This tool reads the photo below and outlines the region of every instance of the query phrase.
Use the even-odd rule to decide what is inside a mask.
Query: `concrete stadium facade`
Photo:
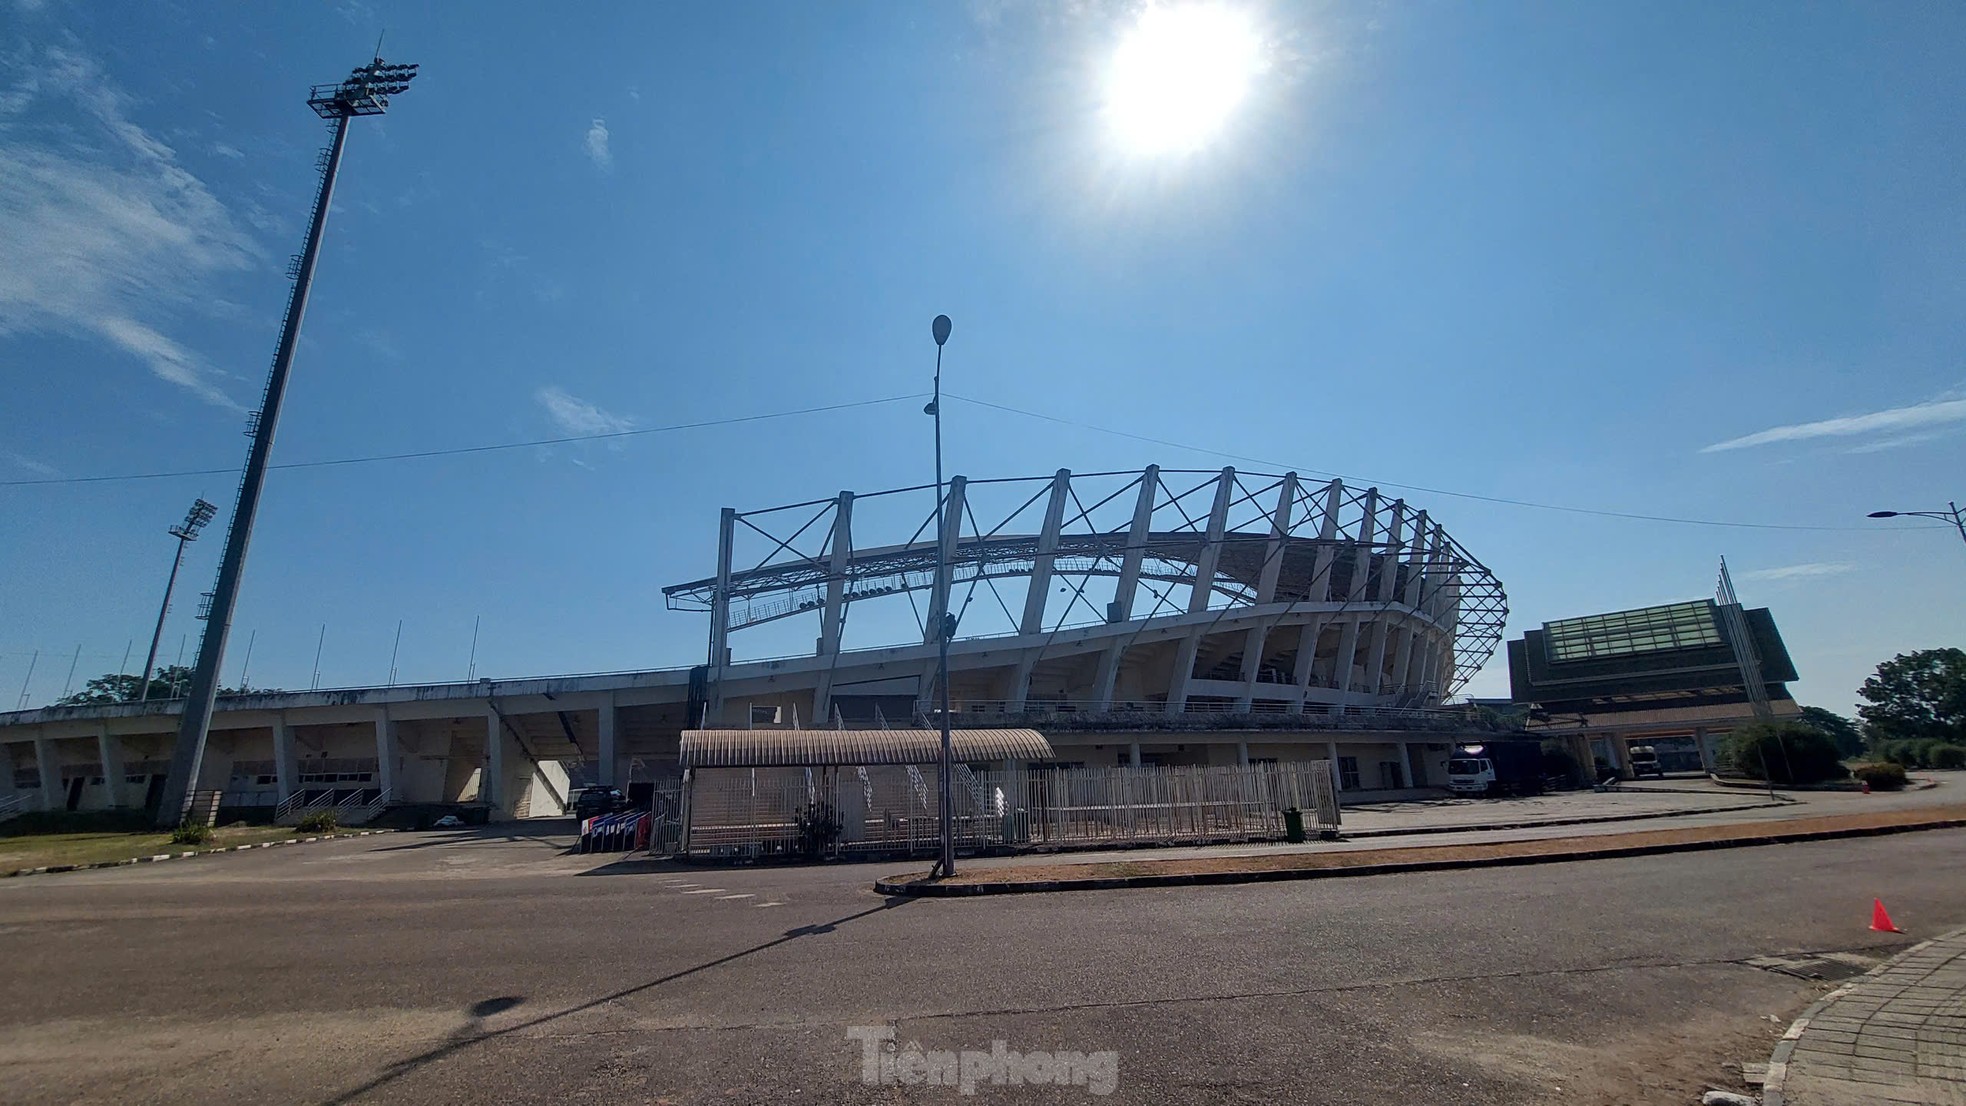
[[[710,614],[708,663],[690,667],[575,676],[238,695],[220,700],[198,788],[244,811],[324,799],[372,812],[393,804],[482,804],[494,819],[559,813],[570,784],[632,785],[674,779],[681,731],[702,726],[935,724],[936,627],[954,620],[948,689],[957,726],[1031,725],[1048,735],[1062,762],[1090,765],[1215,764],[1330,758],[1348,792],[1390,793],[1438,781],[1453,740],[1480,727],[1444,704],[1500,643],[1507,601],[1499,581],[1424,511],[1377,491],[1284,474],[1148,469],[1144,471],[948,482],[939,533],[934,486],[835,497],[762,510],[722,512],[715,575],[664,589],[671,608]],[[155,799],[182,704],[151,701],[0,713],[1,802],[55,809],[139,807]],[[817,621],[810,651],[791,657],[741,659],[733,643],[757,627]],[[890,631],[904,602],[918,632],[897,643]],[[865,625],[886,640],[849,641]]]

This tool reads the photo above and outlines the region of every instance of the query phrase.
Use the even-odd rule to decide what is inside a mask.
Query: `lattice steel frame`
[[[916,610],[918,624],[934,627],[957,589],[969,586],[959,617],[964,617],[980,583],[992,589],[1011,634],[1053,633],[1063,627],[1267,605],[1340,604],[1339,611],[1398,605],[1425,615],[1453,639],[1451,670],[1433,682],[1448,695],[1464,686],[1500,645],[1508,610],[1505,590],[1494,574],[1422,510],[1339,482],[1305,483],[1295,474],[1149,468],[1140,471],[979,480],[956,476],[947,483],[947,579],[936,578],[935,491],[931,484],[739,512],[726,508],[722,515],[717,575],[664,588],[669,609],[711,612],[711,664],[726,655],[730,632],[816,611],[820,619],[819,652],[838,651],[848,609],[855,602],[927,592],[927,611]],[[871,501],[891,506],[896,499],[915,504],[923,521],[903,543],[857,546],[852,520]],[[1088,581],[1112,578],[1115,591],[1107,611],[1098,611],[1085,596]],[[978,490],[1007,495],[1008,512],[977,514]],[[997,590],[996,581],[1025,581],[1021,615]],[[1053,581],[1072,582],[1069,602],[1047,619]],[[733,562],[743,540],[767,550],[746,568]],[[994,635],[958,630],[958,639]],[[1138,615],[1143,593],[1154,605]]]

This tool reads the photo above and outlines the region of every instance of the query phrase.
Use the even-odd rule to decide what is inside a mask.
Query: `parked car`
[[[569,798],[568,809],[573,816],[582,820],[627,809],[627,799],[619,788],[603,786],[590,786],[576,789]]]
[[[1648,775],[1663,779],[1664,769],[1655,749],[1650,746],[1633,746],[1630,751],[1630,758],[1634,777],[1641,778]]]

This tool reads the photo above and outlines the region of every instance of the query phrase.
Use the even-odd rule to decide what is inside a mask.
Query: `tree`
[[[1848,718],[1827,709],[1816,707],[1802,707],[1800,721],[1822,732],[1831,738],[1840,754],[1846,758],[1862,755],[1867,749],[1861,733],[1856,724]]]
[[[1799,722],[1783,721],[1748,724],[1732,732],[1728,738],[1727,756],[1736,769],[1753,778],[1768,779],[1783,785],[1806,785],[1846,776],[1838,750],[1829,735]]]
[[[1887,740],[1926,739],[1966,745],[1966,652],[1954,647],[1902,653],[1879,665],[1876,674],[1866,680],[1858,692],[1868,703],[1859,707],[1866,740],[1874,748]]]
[[[58,700],[55,705],[63,706],[109,704],[135,701],[141,696],[142,676],[134,674],[110,673],[89,680],[82,690]],[[152,673],[149,700],[166,700],[186,697],[193,678],[192,668],[179,665],[166,665]],[[241,695],[245,689],[220,687],[218,695]]]

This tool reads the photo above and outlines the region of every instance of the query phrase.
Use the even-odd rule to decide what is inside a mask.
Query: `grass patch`
[[[78,832],[0,833],[0,874],[18,869],[110,862],[165,853],[206,852],[241,845],[293,838],[293,831],[289,827],[256,826],[237,824],[214,829],[209,843],[197,847],[172,843],[173,831],[151,829],[140,814],[134,816],[142,832],[87,830]],[[10,830],[30,815],[24,815],[4,825]]]

